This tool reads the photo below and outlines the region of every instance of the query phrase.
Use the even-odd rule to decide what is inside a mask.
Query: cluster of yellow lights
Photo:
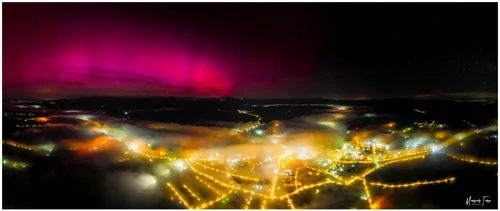
[[[376,160],[376,162],[388,162],[396,160],[404,159],[406,157],[421,155],[425,155],[430,153],[431,151],[427,149],[423,149],[421,150],[417,150],[417,152],[405,153],[402,154],[404,155],[392,155],[395,157],[386,159],[379,160]]]
[[[324,173],[334,177],[335,178],[341,181],[343,181],[343,179],[339,176],[331,173],[327,171],[321,169],[317,169],[309,166],[306,166],[306,168],[316,171]]]
[[[416,152],[408,153],[404,153],[401,156],[397,154],[393,155],[392,156],[391,158],[379,159],[376,156],[368,157],[368,159],[362,160],[345,160],[337,159],[333,160],[334,162],[342,164],[355,164],[359,163],[364,164],[370,164],[380,162],[387,162],[400,160],[402,157],[406,157],[415,155],[426,154],[430,152],[431,151],[427,149],[423,149]],[[373,157],[374,159],[371,158]]]
[[[373,160],[333,160],[333,162],[343,164],[355,164],[362,163],[366,164],[371,163],[369,164],[376,162]]]
[[[202,179],[197,176],[195,176],[196,179],[203,184],[216,193],[220,196],[221,195],[220,191],[217,190],[217,189],[210,185]]]
[[[261,203],[261,209],[266,209],[267,200],[285,200],[291,209],[296,209],[290,196],[295,195],[307,190],[330,184],[339,185],[349,185],[355,181],[361,180],[367,197],[370,208],[375,208],[378,206],[373,205],[371,196],[368,185],[376,186],[380,186],[384,188],[403,188],[454,182],[456,178],[452,177],[443,179],[430,181],[419,181],[410,183],[398,184],[387,184],[376,182],[368,182],[365,177],[380,168],[395,163],[424,158],[431,152],[428,148],[423,148],[409,151],[393,151],[383,156],[377,156],[374,150],[372,155],[364,159],[349,160],[345,159],[334,159],[335,163],[348,164],[359,163],[374,164],[378,165],[369,169],[357,176],[353,176],[348,180],[330,172],[304,165],[304,167],[309,169],[317,172],[316,175],[324,173],[335,178],[335,181],[328,178],[324,181],[319,182],[312,184],[303,185],[298,182],[298,175],[299,171],[302,167],[297,168],[295,173],[294,182],[295,190],[280,196],[275,196],[275,190],[278,183],[278,177],[280,168],[285,168],[286,164],[280,166],[280,159],[275,160],[278,164],[272,181],[270,193],[266,195],[252,190],[242,188],[238,185],[228,184],[198,170],[193,167],[192,163],[213,171],[233,177],[256,182],[262,181],[258,178],[240,175],[202,164],[202,161],[210,162],[214,167],[214,163],[220,164],[224,164],[225,160],[219,157],[206,159],[201,158],[193,160],[195,162],[187,162],[191,170],[195,173],[194,177],[201,183],[208,188],[217,193],[217,198],[213,200],[207,201],[202,200],[199,195],[185,185],[182,186],[190,196],[199,202],[198,206],[190,205],[186,199],[173,185],[167,182],[166,185],[187,209],[204,209],[222,200],[234,192],[242,191],[243,193],[251,195],[245,201],[243,209],[248,209],[254,198],[258,197],[263,199]],[[496,165],[497,161],[484,161],[447,154],[448,156],[461,161],[491,165]],[[444,142],[440,146],[445,147],[475,133],[475,132],[463,132]],[[139,151],[135,151],[136,156],[145,157],[152,161],[152,159],[162,159],[173,160],[173,158],[166,156],[156,156],[147,154]],[[33,147],[11,141],[2,141],[5,144],[24,149],[36,151],[36,147]],[[132,157],[129,157],[118,160],[118,162],[128,161]],[[260,122],[261,118],[257,115],[244,112],[243,113],[257,117]],[[90,120],[85,121],[100,126],[100,124]],[[389,123],[388,127],[394,126],[394,123]],[[208,179],[209,181],[202,179],[198,175]],[[254,158],[256,156],[243,159],[244,160]],[[255,167],[256,163],[254,163],[251,172]],[[70,150],[75,150],[78,148],[70,148]],[[235,169],[228,165],[234,172]],[[213,187],[215,185],[221,188]],[[388,154],[389,158],[386,158]]]
[[[187,207],[189,209],[190,209],[189,205],[185,199],[180,194],[171,184],[167,182],[166,184],[174,193],[177,197],[181,201],[183,205]]]
[[[218,180],[195,169],[191,167],[191,168],[194,172],[203,176],[212,181],[222,186],[235,190],[243,191],[244,193],[248,193],[262,197],[266,199],[275,199],[277,198],[284,199],[288,196],[294,195],[306,190],[320,186],[328,184],[332,184],[343,185],[343,183],[339,182],[331,181],[329,180],[310,185],[306,185],[299,188],[293,192],[277,197],[269,196],[255,192],[255,191],[245,189],[232,185],[227,184]]]
[[[365,193],[368,199],[368,201],[370,208],[373,208],[372,202],[371,195],[369,191],[368,186],[366,180],[366,179],[361,180],[363,181],[363,185],[364,187]]]
[[[195,172],[210,179],[216,183],[220,184],[222,186],[232,188],[233,190],[231,190],[227,193],[223,195],[215,188],[197,176],[195,176],[195,178],[210,189],[217,193],[219,196],[217,199],[206,202],[202,202],[202,200],[198,197],[196,193],[195,193],[186,186],[184,184],[183,186],[190,194],[191,196],[201,202],[201,204],[193,209],[204,209],[220,201],[225,198],[230,194],[232,193],[234,189],[233,187],[217,180],[209,177],[208,175],[204,175],[200,172],[196,172],[195,168],[193,171],[195,171]],[[169,187],[179,199],[188,209],[192,209],[186,202],[186,201],[174,187],[168,183],[167,184]]]
[[[298,174],[299,170],[303,167],[300,167],[296,169],[294,180],[295,186],[297,191],[298,187]]]
[[[274,198],[275,196],[275,189],[277,181],[277,179],[280,167],[280,162],[278,161],[277,167],[278,166],[276,170],[275,175],[272,182],[271,193],[271,198]]]
[[[193,166],[188,163],[192,171],[223,187],[238,191],[242,191],[246,194],[251,194],[250,198],[246,200],[246,204],[243,208],[247,210],[254,196],[262,197],[265,201],[262,201],[261,208],[264,210],[268,199],[275,200],[275,199],[286,200],[290,207],[293,209],[295,208],[291,199],[290,196],[295,195],[307,190],[318,187],[330,184],[343,185],[348,185],[357,180],[363,181],[363,185],[369,202],[370,208],[374,208],[368,187],[368,183],[365,177],[377,169],[381,168],[384,166],[394,163],[424,158],[430,152],[427,150],[412,153],[406,153],[401,157],[396,159],[392,159],[388,162],[381,164],[376,167],[370,169],[359,176],[354,177],[348,181],[343,182],[333,181],[329,179],[324,181],[299,187],[298,178],[298,172],[302,167],[297,168],[294,176],[296,190],[290,193],[285,194],[281,196],[274,196],[273,192],[268,196],[251,190],[240,188],[239,186],[227,184],[197,170]],[[448,178],[441,180],[417,182],[413,183],[396,185],[377,183],[369,183],[375,186],[392,187],[408,187],[429,184],[434,184],[447,183],[453,181],[455,178]],[[321,172],[330,175],[341,181],[345,181],[341,177],[326,171],[307,166],[304,167],[318,172],[318,174]],[[201,166],[220,173],[232,175],[231,173],[217,169],[199,163],[195,163]],[[208,184],[197,176],[195,176],[198,180],[220,195],[220,192]],[[249,179],[244,176],[239,175],[235,177]],[[273,187],[276,183],[276,174],[273,183]],[[254,181],[260,181],[259,179],[251,178]],[[418,155],[416,156],[410,156],[412,155]]]
[[[417,159],[421,159],[425,158],[426,155],[418,155],[420,156],[415,156],[402,158],[390,161],[390,162],[385,163],[381,164],[377,167],[374,167],[370,169],[361,175],[361,177],[365,177],[369,174],[373,172],[378,169],[390,164],[401,162]]]
[[[344,185],[344,183],[327,180],[327,181],[320,182],[313,184],[309,185],[305,185],[292,192],[288,194],[282,195],[284,196],[278,197],[281,199],[285,199],[283,198],[288,197],[292,195],[298,194],[303,191],[317,187],[322,186],[328,184]]]
[[[288,195],[287,197],[287,201],[290,206],[291,209],[295,209],[294,205],[290,197]]]
[[[488,165],[495,165],[498,163],[495,161],[486,161],[480,160],[469,158],[467,158],[460,156],[450,154],[446,154],[449,156],[453,158],[454,159],[461,161],[473,163],[476,163]]]
[[[201,201],[201,199],[190,189],[185,185],[182,186],[189,192],[191,196],[199,201]]]
[[[204,203],[198,207],[194,208],[197,209],[204,209],[222,200],[232,193],[234,191],[231,191],[226,194],[217,198],[217,199],[209,201],[208,203]]]
[[[439,179],[441,180],[425,181],[420,181],[411,183],[397,184],[393,184],[375,183],[370,183],[370,185],[377,186],[381,186],[385,188],[402,188],[419,186],[424,185],[431,185],[443,183],[450,183],[455,181],[455,177],[448,177],[450,178]]]
[[[226,187],[235,190],[243,191],[244,193],[248,193],[257,195],[265,198],[269,198],[269,197],[263,194],[257,193],[251,190],[244,189],[237,187],[236,186],[227,184],[216,179],[195,169],[191,166],[191,170],[200,175],[205,177],[210,180],[213,181],[218,184],[224,187]]]
[[[129,158],[122,158],[124,159],[120,159],[116,162],[121,162],[119,163],[124,162],[125,162],[131,159]]]
[[[27,145],[12,141],[2,141],[3,144],[6,144],[14,147],[23,149],[32,151],[36,151],[35,147]]]
[[[451,177],[438,180],[426,181],[420,181],[411,183],[397,184],[388,184],[373,182],[370,183],[364,178],[368,175],[378,169],[390,164],[424,158],[431,152],[427,148],[410,153],[403,153],[400,158],[395,158],[379,160],[378,162],[384,162],[374,167],[369,169],[360,175],[358,176],[353,176],[350,180],[343,182],[332,181],[328,179],[325,181],[299,187],[298,178],[298,172],[302,167],[297,168],[295,174],[295,186],[296,190],[290,193],[279,196],[274,196],[272,189],[269,196],[255,192],[255,191],[243,189],[237,186],[227,184],[218,180],[195,169],[190,165],[191,169],[196,173],[207,178],[212,181],[224,187],[241,191],[252,195],[245,201],[244,209],[248,209],[251,202],[255,195],[263,198],[261,209],[266,209],[266,199],[276,200],[274,199],[286,200],[288,205],[293,209],[295,208],[291,199],[290,196],[295,195],[307,190],[321,186],[330,184],[343,185],[349,185],[355,181],[361,180],[371,209],[378,207],[372,204],[372,200],[368,185],[369,184],[373,186],[381,186],[385,188],[397,188],[414,187],[424,185],[429,185],[447,183],[451,183],[455,181],[455,177]],[[449,153],[448,155],[458,160],[476,163],[479,163],[493,165],[498,164],[495,162],[491,162],[460,158]],[[309,169],[327,174],[341,181],[345,180],[339,176],[326,171],[308,166],[303,166]],[[202,166],[220,173],[235,175],[233,174],[197,163]],[[239,175],[234,176],[245,179],[249,179],[255,181],[259,181],[259,179],[247,177]],[[211,187],[198,177],[195,177],[198,179],[210,188]],[[275,186],[277,177],[276,174],[273,183],[273,187]],[[211,189],[216,190],[213,186]]]
[[[147,158],[161,159],[165,159],[172,160],[172,158],[163,156],[164,157],[160,156],[157,156],[149,155],[145,153],[141,152],[136,152],[141,156],[143,156]]]
[[[230,177],[231,176],[247,180],[256,181],[256,182],[260,181],[260,179],[251,177],[249,177],[241,175],[233,174],[229,172],[220,170],[218,169],[207,166],[200,163],[194,162],[196,164],[208,169],[218,172],[226,174]]]
[[[253,198],[253,195],[251,195],[248,199],[244,200],[246,201],[245,205],[243,209],[248,209],[248,208],[250,205]]]

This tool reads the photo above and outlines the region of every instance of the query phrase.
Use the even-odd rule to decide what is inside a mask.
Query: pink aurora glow
[[[28,97],[48,99],[71,97],[110,95],[117,96],[158,96],[213,97],[231,96],[252,97],[283,96],[288,93],[294,94],[306,87],[309,80],[308,72],[312,69],[311,54],[312,50],[288,50],[286,45],[277,44],[288,31],[272,37],[264,33],[256,37],[237,38],[232,36],[230,27],[221,32],[209,27],[202,29],[191,28],[173,18],[171,22],[143,20],[132,18],[126,19],[128,13],[113,14],[93,12],[79,13],[80,7],[72,6],[73,10],[65,10],[49,5],[9,4],[4,9],[4,23],[3,54],[3,96]],[[274,28],[277,23],[269,22],[263,28]]]
[[[229,94],[232,82],[230,72],[221,62],[216,61],[208,54],[190,51],[181,45],[173,42],[163,42],[157,45],[150,39],[132,35],[125,37],[115,27],[115,32],[101,30],[97,39],[87,39],[95,35],[84,33],[71,36],[71,41],[60,40],[52,46],[46,46],[38,53],[25,56],[22,63],[15,65],[23,72],[7,71],[4,77],[22,79],[20,80],[4,80],[9,87],[21,87],[25,89],[35,89],[39,92],[48,93],[64,91],[66,93],[81,93],[82,88],[89,91],[102,90],[99,92],[114,95],[136,95],[145,92],[152,92],[158,94],[181,95],[186,92],[194,96],[221,96]]]

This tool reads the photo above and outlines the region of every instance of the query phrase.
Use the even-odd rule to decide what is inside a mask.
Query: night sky
[[[402,3],[398,4],[380,3],[313,3],[309,4],[293,3],[281,4],[263,3],[186,3],[182,4],[164,3],[68,3],[64,4],[44,3],[3,3],[3,97],[49,99],[90,96],[142,96],[213,97],[230,96],[248,98],[314,98],[318,97],[341,99],[371,98],[464,96],[496,96],[498,83],[497,70],[497,3],[426,3]]]

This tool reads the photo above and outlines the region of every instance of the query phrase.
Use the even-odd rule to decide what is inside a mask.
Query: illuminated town
[[[193,135],[171,140],[166,136],[159,135],[153,138],[147,132],[133,133],[139,129],[126,128],[131,122],[94,113],[75,110],[61,110],[57,114],[45,116],[28,112],[25,119],[41,126],[33,127],[34,132],[40,128],[70,127],[89,134],[92,138],[85,140],[68,139],[58,143],[52,142],[35,145],[11,140],[3,140],[3,150],[10,147],[49,157],[56,150],[70,151],[80,157],[88,157],[94,154],[107,154],[110,158],[109,165],[127,165],[135,163],[149,168],[138,177],[138,183],[144,188],[165,188],[165,198],[177,204],[178,208],[195,209],[225,208],[258,209],[292,209],[305,207],[296,200],[309,195],[313,197],[324,192],[341,191],[358,191],[358,202],[350,208],[369,209],[384,208],[383,197],[374,194],[384,188],[413,189],[423,186],[440,186],[453,185],[458,178],[453,175],[413,181],[389,182],[382,179],[372,179],[371,175],[388,167],[402,165],[413,165],[417,162],[431,162],[434,156],[443,155],[453,160],[494,168],[498,167],[496,158],[481,159],[465,154],[455,153],[451,148],[455,146],[463,147],[472,137],[487,136],[488,141],[497,141],[497,127],[494,121],[491,125],[480,128],[476,126],[460,131],[450,129],[451,126],[433,121],[418,122],[408,125],[400,125],[396,122],[387,122],[364,129],[355,127],[349,130],[344,121],[356,117],[356,106],[329,105],[312,105],[274,105],[283,107],[318,106],[328,107],[324,113],[304,117],[300,119],[310,131],[296,132],[301,128],[288,130],[286,121],[270,121],[264,124],[260,115],[249,110],[236,110],[235,113],[251,116],[255,120],[243,123],[233,128],[219,128],[148,122],[134,122],[135,127],[153,131],[188,132]],[[20,158],[3,155],[3,166],[14,169],[27,169],[34,166]],[[6,110],[3,117],[21,121],[24,113],[13,113]],[[378,118],[376,113],[367,113],[364,118]],[[77,122],[71,124],[58,122],[63,118]],[[322,133],[314,133],[314,127],[321,129]],[[266,109],[272,105],[255,105]],[[124,115],[131,115],[128,110]],[[28,124],[21,127],[32,127]],[[18,105],[17,109],[25,109]]]
[[[9,2],[2,3],[2,158],[2,209],[327,209],[498,209],[498,3],[429,3],[425,2],[387,3],[307,2],[119,2]]]

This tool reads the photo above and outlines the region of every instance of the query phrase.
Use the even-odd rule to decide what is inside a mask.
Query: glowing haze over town
[[[497,29],[488,21],[497,15],[497,4],[200,4],[43,3],[5,3],[3,7],[3,54],[2,157],[4,208],[199,209],[423,209],[498,208],[498,173],[497,68],[495,38],[488,33]],[[435,37],[427,37],[421,25],[434,29]],[[428,17],[418,18],[411,14],[422,13],[422,9],[428,9]],[[476,16],[461,17],[457,11],[469,11]],[[475,23],[487,26],[484,32],[477,32]],[[375,15],[374,9],[388,14]],[[463,33],[456,34],[457,24]],[[465,44],[456,46],[450,40]]]

